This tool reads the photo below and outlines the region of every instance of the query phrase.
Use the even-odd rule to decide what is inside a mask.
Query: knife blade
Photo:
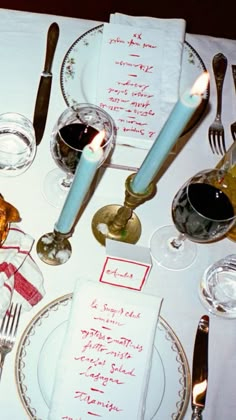
[[[208,347],[209,319],[208,315],[203,315],[200,320],[198,326],[195,339],[193,358],[192,373],[192,394],[191,398],[192,408],[192,420],[202,420],[202,412],[205,407],[208,379]]]
[[[36,144],[39,145],[42,139],[44,133],[47,117],[50,98],[51,87],[52,81],[52,74],[51,70],[55,51],[57,43],[59,36],[59,25],[55,22],[50,25],[48,30],[47,39],[46,54],[43,73],[42,71],[37,94],[34,112],[33,124],[35,131],[36,140]]]

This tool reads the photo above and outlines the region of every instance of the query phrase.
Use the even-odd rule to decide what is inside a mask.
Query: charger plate
[[[50,399],[59,352],[63,339],[71,304],[72,294],[68,294],[53,301],[43,308],[32,320],[25,329],[17,349],[15,372],[17,387],[22,403],[30,419],[39,420],[45,420],[48,416]],[[156,334],[146,406],[145,420],[182,419],[188,406],[190,391],[190,374],[188,362],[182,345],[172,329],[163,318],[159,317]]]
[[[89,30],[76,39],[67,52],[62,63],[60,75],[60,81],[62,93],[67,106],[71,106],[76,103],[83,102],[96,103],[96,88],[97,72],[99,64],[99,60],[100,48],[102,43],[103,25],[99,25]],[[185,40],[183,50],[182,67],[180,81],[180,87],[179,91],[180,95],[188,88],[192,86],[196,79],[206,70],[206,66],[197,51]],[[209,85],[203,96],[203,100],[184,130],[182,136],[192,129],[201,119],[206,110],[209,100]]]

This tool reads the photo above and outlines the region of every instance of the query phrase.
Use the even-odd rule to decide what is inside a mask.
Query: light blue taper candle
[[[168,154],[183,131],[186,125],[202,101],[202,93],[206,90],[209,79],[209,75],[208,72],[204,72],[197,80],[191,90],[186,90],[174,107],[170,115],[148,153],[136,175],[134,177],[131,186],[134,193],[144,193],[148,186],[152,181],[165,160]]]
[[[92,182],[98,167],[99,167],[103,154],[103,149],[100,147],[94,150],[92,147],[93,141],[91,144],[85,146],[82,153],[78,164],[76,168],[75,175],[58,220],[55,225],[55,230],[61,233],[65,234],[70,232],[72,228],[79,210],[80,210],[86,195]],[[96,137],[101,133],[100,132]]]

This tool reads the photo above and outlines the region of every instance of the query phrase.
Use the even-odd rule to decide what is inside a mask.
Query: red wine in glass
[[[111,154],[115,145],[116,131],[116,127],[114,121],[110,115],[101,108],[93,104],[85,103],[77,103],[70,107],[67,107],[58,118],[53,128],[51,135],[50,148],[52,156],[58,168],[51,170],[45,177],[43,190],[46,200],[51,204],[57,207],[61,207],[72,183],[76,167],[79,161],[84,147],[92,141],[98,132],[104,132],[104,140],[101,146],[103,150],[103,157],[99,167],[100,168],[104,162]]]
[[[153,259],[160,265],[169,269],[176,270],[184,269],[193,263],[197,255],[197,248],[196,243],[209,243],[221,239],[225,236],[235,223],[236,219],[236,210],[233,205],[234,181],[229,173],[220,169],[210,169],[201,171],[188,180],[179,190],[174,197],[171,208],[174,225],[163,226],[157,229],[153,234],[150,240],[150,248]]]
[[[92,142],[92,141],[98,132],[95,128],[84,124],[77,123],[73,123],[65,126],[61,128],[58,132],[56,136],[56,141],[52,145],[52,154],[59,167],[65,171],[74,174],[83,149],[85,146]]]
[[[209,184],[201,183],[193,183],[184,187],[175,197],[173,201],[172,212],[172,217],[177,229],[192,241],[203,242],[208,242],[224,235],[232,224],[232,220],[234,219],[234,209],[228,196],[221,190]]]

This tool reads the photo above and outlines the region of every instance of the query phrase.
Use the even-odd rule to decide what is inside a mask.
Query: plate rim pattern
[[[88,30],[78,37],[72,44],[67,51],[62,62],[60,73],[60,84],[62,95],[67,106],[71,106],[76,103],[85,102],[84,99],[80,101],[79,98],[75,101],[72,97],[70,102],[69,98],[69,94],[67,94],[64,81],[64,75],[68,69],[66,71],[67,66],[67,60],[70,54],[73,50],[77,44],[85,38],[93,33],[102,32],[102,27],[103,29],[104,24],[100,24]],[[193,117],[189,122],[183,131],[180,137],[184,136],[186,134],[192,130],[201,120],[207,109],[209,101],[210,93],[210,81],[204,94],[204,96],[201,104],[198,109],[198,110]],[[199,54],[195,49],[188,41],[184,40],[184,47],[188,49],[193,55],[198,60],[203,72],[208,71],[204,63],[204,62]],[[76,64],[71,62],[71,67],[70,72],[73,73],[73,64]]]
[[[73,293],[68,293],[53,300],[44,306],[32,319],[28,324],[22,334],[17,349],[15,363],[15,375],[17,388],[19,396],[25,410],[32,420],[45,420],[37,416],[37,408],[32,406],[30,395],[28,393],[27,384],[25,384],[25,378],[24,369],[26,365],[25,360],[27,353],[27,348],[30,344],[31,337],[35,335],[38,327],[42,325],[43,320],[49,317],[51,312],[59,310],[61,306],[66,306],[70,304]],[[191,382],[189,364],[183,347],[180,341],[170,326],[160,314],[157,326],[158,329],[165,333],[165,339],[171,342],[171,350],[176,353],[175,358],[178,365],[178,372],[180,373],[179,384],[181,388],[178,392],[179,399],[176,403],[176,411],[171,414],[171,419],[176,420],[181,420],[186,412],[189,401],[190,393],[190,384]]]

